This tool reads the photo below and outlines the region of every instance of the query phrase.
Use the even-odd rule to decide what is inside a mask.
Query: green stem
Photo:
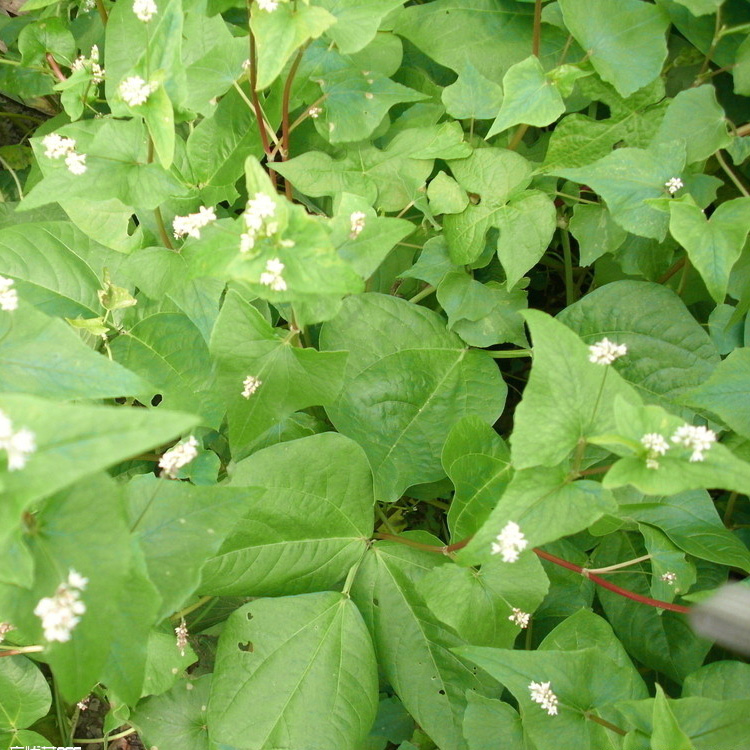
[[[575,196],[557,191],[554,194],[561,197],[579,201],[579,202],[592,205],[601,205],[597,201],[587,200],[589,199],[584,199],[578,196]]]
[[[93,739],[76,738],[72,739],[75,743],[88,744],[105,743],[127,736],[136,732],[136,727],[132,727],[116,734],[108,735],[105,737]]]
[[[560,227],[562,246],[563,246],[564,268],[564,276],[566,296],[566,306],[569,306],[575,302],[575,286],[573,278],[573,269],[571,248],[569,234],[567,227]]]
[[[575,471],[575,477],[590,476],[605,473],[611,469],[613,465],[608,465],[603,467],[596,467],[583,470],[579,471]],[[581,442],[585,449],[586,442],[585,440]]]
[[[159,205],[154,210],[154,216],[159,234],[163,244],[169,249],[174,251],[175,248],[170,239],[166,229]],[[154,158],[154,142],[149,134],[147,161],[147,163],[152,163]]]
[[[510,150],[515,150],[521,142],[529,127],[529,124],[521,124],[516,130],[514,134],[511,139],[507,148]]]
[[[535,0],[532,43],[532,52],[534,56],[539,57],[540,50],[541,34],[542,0]]]
[[[676,292],[678,296],[682,296],[684,291],[689,273],[692,267],[689,258],[686,258],[686,262],[684,263],[681,277]]]
[[[710,46],[703,61],[702,65],[693,83],[693,86],[697,86],[701,84],[703,75],[706,73],[711,59],[720,40],[722,35],[721,16],[721,9],[717,7],[714,35]]]
[[[341,593],[348,598],[358,571],[370,546],[366,545],[363,549],[358,561],[349,569],[344,586]]]
[[[22,188],[19,180],[16,173],[4,159],[0,156],[0,164],[10,173],[12,178],[16,185],[19,195],[19,199],[22,200],[24,196]]]
[[[657,281],[657,283],[662,284],[666,283],[669,279],[683,267],[687,260],[687,256],[683,256],[683,257],[676,261]]]
[[[108,20],[108,14],[103,2],[103,0],[96,0],[97,10],[101,19],[103,25],[106,27]]]
[[[585,576],[592,573],[597,574],[605,573],[621,569],[651,559],[651,555],[649,554],[643,556],[616,564],[609,566],[594,569],[588,568],[584,568]]]
[[[723,518],[723,522],[725,526],[730,527],[731,521],[735,506],[738,495],[738,492],[731,492],[728,498],[727,504]]]
[[[434,286],[429,285],[409,299],[409,302],[416,304],[417,303],[437,290]]]
[[[298,52],[290,68],[284,87],[282,99],[282,120],[281,157],[282,161],[288,159],[290,150],[290,132],[289,111],[291,92],[293,81],[303,56],[306,46],[303,46]],[[291,201],[293,196],[291,182],[284,177],[285,191],[287,199]]]
[[[603,719],[588,711],[584,712],[584,716],[588,719],[614,732],[619,735],[623,736],[627,735],[627,732],[621,728],[613,724],[608,721]]]
[[[743,196],[750,197],[750,193],[744,186],[730,168],[722,156],[720,151],[717,150],[715,154],[716,158],[723,170],[734,184]]]
[[[498,359],[532,357],[533,353],[531,349],[522,349],[518,350],[507,350],[497,351],[483,350],[490,354],[493,358]]]
[[[202,606],[206,603],[214,598],[212,595],[207,595],[202,597],[197,601],[172,615],[169,618],[171,622],[178,622],[184,617]]]
[[[392,527],[388,518],[382,509],[376,503],[375,509],[376,513],[383,523],[389,533],[394,534],[396,533],[396,530]]]

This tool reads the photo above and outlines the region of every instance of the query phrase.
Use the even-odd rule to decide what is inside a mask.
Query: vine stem
[[[84,744],[89,744],[104,743],[127,736],[136,732],[137,731],[135,727],[130,727],[130,728],[116,734],[108,735],[105,737],[92,739],[78,738],[74,738],[73,742]]]
[[[175,251],[174,245],[172,243],[166,230],[166,229],[159,205],[154,210],[154,216],[160,237],[164,245],[170,250]],[[149,134],[148,148],[147,163],[152,163],[154,158],[154,142]]]
[[[741,193],[746,197],[750,197],[750,193],[740,181],[730,168],[718,149],[715,154],[716,158],[723,170]]]
[[[689,608],[679,605],[647,597],[613,584],[581,566],[558,557],[539,548],[534,548],[533,551],[540,557],[559,566],[580,574],[598,585],[624,597],[642,604],[683,614],[689,613]],[[473,537],[469,537],[453,544],[441,546],[426,544],[400,536],[384,533],[374,533],[375,538],[393,541],[421,550],[444,555],[448,555],[467,546]],[[635,564],[632,560],[626,564]]]
[[[202,597],[197,601],[172,615],[169,618],[171,622],[177,622],[203,605],[214,598],[212,595],[207,595]]]
[[[62,82],[67,80],[65,75],[64,75],[57,62],[51,53],[47,52],[46,55],[46,59],[57,79]]]
[[[298,52],[290,68],[284,87],[282,99],[282,132],[280,153],[282,162],[288,158],[290,149],[290,133],[289,110],[292,85],[304,53],[306,47],[304,45]],[[293,196],[291,183],[288,179],[284,178],[285,190],[286,197],[291,201]]]
[[[410,302],[415,304],[431,294],[436,291],[436,287],[429,285],[423,289],[408,300]]]
[[[560,231],[563,249],[564,267],[564,275],[566,298],[566,306],[569,306],[575,302],[575,285],[573,279],[573,269],[571,247],[569,233],[567,227],[561,226]]]
[[[533,354],[531,349],[520,349],[518,350],[510,350],[492,351],[486,350],[493,358],[498,359],[532,357]]]
[[[270,143],[264,125],[264,117],[256,89],[257,81],[257,58],[255,41],[255,37],[250,26],[250,3],[248,3],[248,22],[249,36],[250,60],[249,73],[251,98],[259,130],[264,151],[266,155],[267,163],[269,163],[269,176],[273,185],[276,186],[276,174],[270,167],[272,160]]]
[[[532,43],[532,52],[534,56],[539,57],[540,52],[541,34],[542,0],[535,0]]]
[[[40,645],[31,645],[33,646],[28,646],[8,649],[0,651],[0,658],[8,656],[20,655],[28,653],[40,652],[44,650],[44,646]]]
[[[676,261],[657,281],[657,283],[661,284],[665,283],[684,266],[687,260],[687,256],[683,256],[683,257]]]
[[[584,716],[588,719],[622,736],[627,735],[627,732],[621,728],[602,718],[588,711],[584,712]]]
[[[106,27],[108,20],[108,14],[103,2],[103,0],[96,0],[96,6],[103,25]]]
[[[583,568],[587,576],[592,573],[596,574],[605,573],[631,566],[638,563],[651,559],[651,555],[648,554],[643,556],[609,566],[594,569],[590,568]]]

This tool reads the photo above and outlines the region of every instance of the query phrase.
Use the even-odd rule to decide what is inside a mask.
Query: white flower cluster
[[[134,0],[132,8],[133,12],[139,20],[145,23],[150,22],[153,16],[157,13],[158,9],[154,0]]]
[[[191,462],[198,455],[198,442],[194,436],[189,436],[189,438],[183,442],[179,443],[164,453],[161,457],[158,464],[164,475],[171,478],[175,478],[179,469]]]
[[[213,207],[209,208],[201,205],[199,212],[182,216],[176,216],[173,221],[173,229],[174,237],[178,239],[187,235],[197,239],[200,239],[200,229],[215,221],[217,218]]]
[[[512,608],[512,614],[508,618],[508,620],[512,621],[515,625],[523,629],[528,627],[531,615],[519,609],[520,608]]]
[[[684,187],[683,181],[678,177],[672,177],[664,185],[668,192],[673,195],[679,190]]]
[[[176,644],[181,656],[185,656],[185,649],[188,643],[188,630],[184,618],[182,618],[178,627],[175,628],[176,640]]]
[[[251,375],[248,375],[243,382],[243,390],[241,395],[245,398],[248,399],[259,389],[263,381],[258,378]]]
[[[658,457],[666,454],[670,447],[666,439],[660,433],[648,433],[643,435],[640,442],[648,451],[646,458],[646,466],[650,469],[659,469],[659,464]]]
[[[596,364],[605,365],[611,364],[617,359],[627,354],[627,346],[623,344],[619,345],[610,341],[606,337],[588,348],[590,352],[589,361]]]
[[[677,576],[674,572],[668,571],[661,575],[660,580],[667,583],[669,586],[674,585],[677,579]]]
[[[257,0],[258,7],[262,10],[267,12],[271,12],[275,11],[278,7],[280,0]]]
[[[520,552],[527,548],[528,542],[517,523],[509,521],[496,538],[496,541],[492,543],[491,554],[501,554],[504,562],[517,562]]]
[[[118,93],[121,98],[128,106],[133,107],[144,104],[152,93],[158,88],[158,83],[148,83],[139,76],[131,76],[122,80],[118,87]]]
[[[69,171],[75,175],[82,175],[86,170],[86,155],[76,152],[75,147],[76,143],[74,139],[62,136],[55,133],[50,133],[43,138],[42,142],[45,148],[45,155],[47,158],[56,159],[64,157],[66,165]]]
[[[246,232],[241,235],[240,242],[240,252],[244,254],[250,252],[254,247],[258,234],[263,230],[265,236],[270,237],[278,231],[278,222],[266,221],[274,216],[276,209],[276,205],[273,199],[265,193],[257,192],[254,197],[248,200],[243,216]]]
[[[318,106],[311,106],[308,110],[308,114],[311,118],[316,119],[322,114],[322,108]]]
[[[704,460],[704,452],[708,451],[717,438],[716,433],[704,426],[695,426],[686,424],[677,429],[671,439],[673,443],[683,445],[693,450],[693,452],[690,458],[690,462],[699,462]]]
[[[35,434],[28,429],[22,428],[14,432],[12,421],[0,410],[0,450],[6,451],[8,471],[20,470],[26,465],[29,455],[36,451]]]
[[[540,704],[542,708],[546,710],[549,715],[557,715],[558,711],[558,698],[551,689],[551,682],[531,682],[528,687],[531,694],[531,700]]]
[[[17,291],[13,288],[14,282],[12,279],[0,276],[0,309],[7,311],[13,311],[17,309],[18,305],[18,296]]]
[[[274,258],[267,261],[264,272],[262,272],[259,279],[259,283],[263,285],[268,286],[274,291],[284,291],[288,288],[286,282],[281,275],[286,265],[277,258]]]
[[[88,69],[91,74],[93,84],[99,84],[104,80],[105,70],[99,64],[99,50],[97,45],[93,45],[88,59],[82,55],[77,58],[70,67],[72,71]]]
[[[53,597],[46,597],[41,599],[34,610],[34,614],[41,618],[45,640],[63,642],[68,641],[72,630],[80,621],[80,616],[84,614],[86,610],[84,603],[80,600],[80,592],[86,588],[88,580],[71,568],[67,581],[59,585]]]
[[[361,233],[365,227],[366,221],[366,213],[357,210],[350,215],[350,239],[356,239]]]

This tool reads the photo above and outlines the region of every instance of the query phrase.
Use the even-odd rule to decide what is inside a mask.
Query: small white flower
[[[279,0],[257,0],[258,7],[262,10],[269,12],[273,12],[277,9],[279,4]]]
[[[46,597],[40,600],[34,610],[34,614],[41,618],[45,640],[64,642],[69,640],[72,630],[80,621],[80,616],[84,614],[86,610],[84,603],[80,600],[80,593],[86,586],[87,580],[71,569],[67,581],[60,584],[53,597]]]
[[[257,192],[254,197],[247,202],[246,209],[246,214],[256,215],[261,218],[269,218],[273,216],[276,209],[276,205],[273,199],[265,193]]]
[[[132,8],[134,13],[138,19],[145,23],[150,22],[153,16],[157,13],[158,9],[154,1],[155,0],[134,0]]]
[[[105,72],[99,64],[99,51],[97,45],[93,45],[88,59],[82,55],[76,58],[71,66],[71,70],[75,71],[88,69],[91,74],[93,83],[97,84],[102,82],[104,78]]]
[[[660,465],[658,460],[658,456],[664,456],[670,447],[666,439],[660,433],[646,433],[641,439],[641,443],[648,451],[646,458],[646,466],[650,469],[658,469]]]
[[[517,562],[520,552],[527,548],[528,542],[517,523],[509,521],[496,538],[497,541],[492,543],[491,554],[501,554],[504,562]]]
[[[199,212],[183,216],[176,216],[173,221],[173,231],[175,238],[180,238],[186,235],[199,239],[201,229],[216,220],[216,215],[213,207],[209,208],[201,205]]]
[[[318,106],[313,106],[309,108],[307,113],[311,118],[316,119],[322,114],[322,108]]]
[[[79,10],[83,13],[91,12],[95,9],[96,5],[95,0],[83,0],[79,6]]]
[[[56,159],[63,157],[74,151],[76,143],[74,139],[62,136],[56,133],[51,133],[43,137],[42,143],[45,148],[45,155],[47,158]]]
[[[16,310],[18,306],[18,296],[17,291],[13,288],[14,280],[1,276],[0,277],[0,309],[10,312]]]
[[[274,291],[286,291],[287,285],[281,274],[286,266],[277,258],[267,260],[265,271],[260,276],[259,283],[263,285],[268,286]]]
[[[148,83],[138,76],[130,76],[122,81],[119,85],[118,90],[119,95],[128,106],[134,107],[144,104],[148,99],[151,93],[156,90],[157,84]]]
[[[284,248],[290,248],[295,247],[295,241],[290,239],[284,239],[279,242],[279,245]]]
[[[357,210],[350,215],[350,239],[356,239],[365,227],[367,217],[365,213]]]
[[[86,172],[87,169],[86,164],[86,155],[71,151],[65,158],[65,162],[68,169],[73,175],[80,175]]]
[[[683,181],[678,177],[672,177],[665,183],[665,187],[670,194],[670,195],[674,195],[677,191],[684,187]]]
[[[27,462],[28,456],[36,451],[35,437],[34,433],[27,429],[23,428],[12,434],[10,438],[0,444],[6,450],[7,458],[8,471],[13,471],[23,469]]]
[[[164,453],[161,457],[158,465],[162,470],[164,475],[171,478],[175,478],[179,469],[191,462],[198,455],[198,442],[193,435],[186,440],[176,445]]]
[[[617,359],[627,354],[627,346],[623,344],[619,345],[610,341],[606,337],[588,348],[590,352],[589,361],[596,364],[605,365],[611,364]]]
[[[242,64],[242,68],[245,72],[249,71],[249,70],[251,66],[251,62],[249,58],[245,60],[244,60]]]
[[[660,580],[667,583],[669,586],[674,585],[677,579],[677,576],[674,572],[668,571],[661,575]]]
[[[15,629],[15,626],[9,623],[4,622],[0,622],[0,642],[4,640],[4,636],[9,632]]]
[[[90,700],[90,696],[87,696],[76,704],[77,708],[81,711],[84,711],[88,709],[88,705]]]
[[[531,615],[519,609],[514,607],[512,610],[512,614],[507,619],[511,621],[520,628],[524,629],[528,627]]]
[[[263,381],[251,375],[248,375],[243,382],[243,390],[241,395],[245,398],[248,399],[259,389]]]
[[[243,255],[249,252],[254,248],[255,242],[255,238],[254,234],[247,233],[243,233],[240,237],[240,251]]]
[[[696,426],[685,424],[676,430],[671,439],[674,444],[681,444],[694,450],[690,458],[690,462],[699,462],[704,460],[704,452],[708,451],[717,438],[716,433],[704,426]]]
[[[188,642],[188,630],[184,618],[182,618],[179,626],[175,628],[176,640],[176,644],[181,656],[185,656],[185,648]]]
[[[531,700],[540,704],[542,708],[546,710],[549,715],[556,715],[558,712],[558,699],[550,687],[551,682],[531,682],[528,687],[531,694]]]

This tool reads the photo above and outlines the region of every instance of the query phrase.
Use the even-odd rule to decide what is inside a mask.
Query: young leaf
[[[220,637],[207,712],[211,741],[246,750],[287,746],[324,750],[333,747],[356,747],[368,734],[376,714],[378,692],[377,669],[372,642],[358,610],[349,598],[339,593],[325,592],[273,599],[259,599],[237,609],[228,619]]]
[[[40,669],[28,658],[21,654],[0,659],[0,704],[2,708],[0,715],[0,731],[22,729],[30,725],[47,714],[52,701],[50,688]]]
[[[483,75],[469,61],[463,68],[456,82],[444,88],[441,97],[448,113],[457,119],[489,119],[496,117],[503,101],[503,88]]]

